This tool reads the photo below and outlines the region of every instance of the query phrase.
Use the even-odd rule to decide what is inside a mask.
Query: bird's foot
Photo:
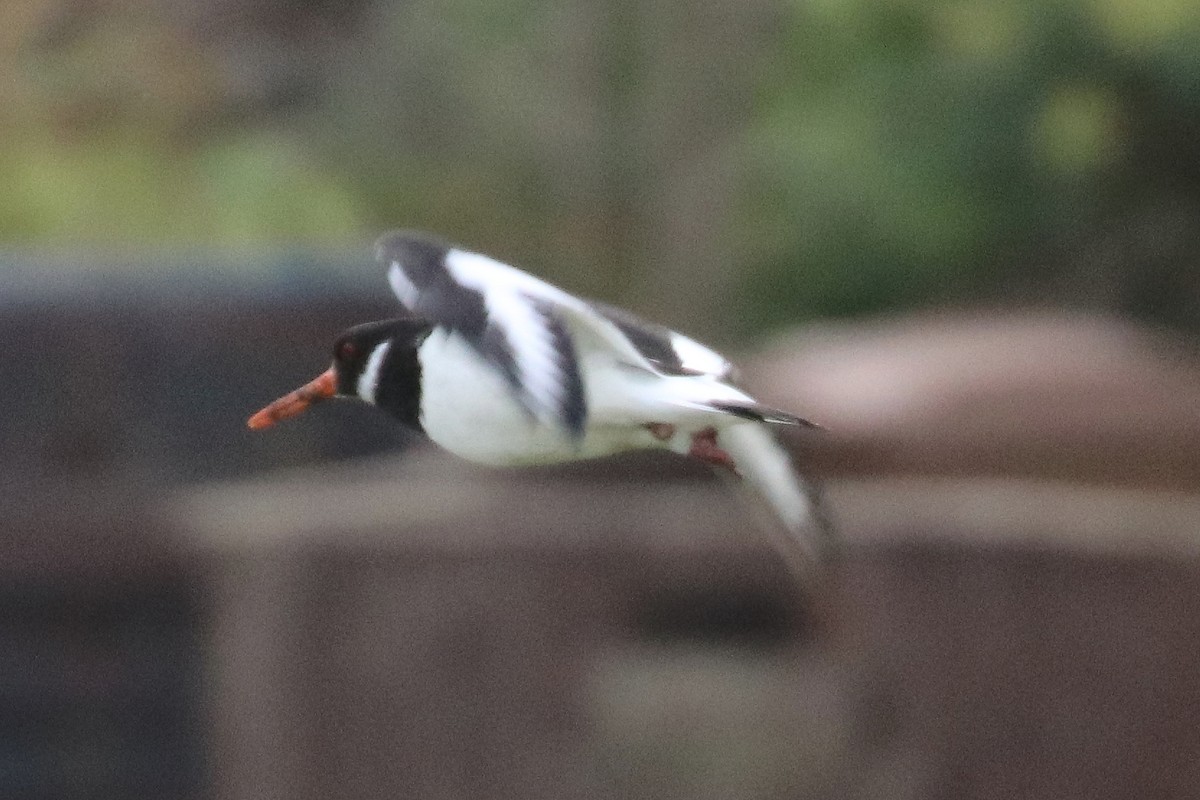
[[[714,466],[724,468],[737,475],[736,465],[731,456],[717,445],[717,430],[710,426],[692,434],[692,443],[688,454]]]

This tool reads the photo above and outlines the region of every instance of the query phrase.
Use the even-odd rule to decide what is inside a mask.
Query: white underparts
[[[379,374],[384,360],[391,346],[391,340],[385,340],[376,346],[372,351],[357,382],[356,389],[358,396],[366,402],[374,404],[376,399],[376,391],[379,380]]]

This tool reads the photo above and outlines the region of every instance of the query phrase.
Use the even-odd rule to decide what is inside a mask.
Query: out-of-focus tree
[[[873,3],[793,1],[786,43],[761,89],[761,106],[746,148],[754,170],[745,187],[744,221],[736,230],[748,255],[748,302],[754,328],[819,313],[858,313],[945,299],[1003,294],[1138,313],[1200,328],[1200,227],[1196,226],[1200,183],[1200,6],[1173,0],[994,4],[977,0]]]
[[[31,0],[7,20],[0,61],[4,102],[0,104],[0,183],[0,237],[10,244],[126,247],[316,243],[359,230],[356,200],[343,181],[311,156],[301,139],[260,111],[272,98],[246,97],[230,60],[210,50],[169,4],[128,0]]]
[[[9,243],[176,245],[363,244],[378,230],[398,224],[429,229],[518,261],[579,291],[624,302],[697,333],[750,332],[819,315],[857,314],[938,301],[1019,296],[1117,310],[1200,329],[1200,227],[1200,8],[1183,0],[1023,0],[1005,5],[975,0],[702,0],[684,7],[661,0],[516,0],[501,6],[481,0],[213,0],[30,0],[9,16],[0,43],[0,179],[0,238]]]
[[[343,174],[354,174],[380,224],[398,220],[451,233],[487,250],[509,256],[581,292],[620,300],[692,329],[713,329],[725,323],[723,293],[737,277],[736,256],[728,247],[740,143],[750,119],[758,65],[772,44],[775,7],[767,0],[704,0],[687,5],[627,0],[525,0],[496,7],[473,0],[420,0],[379,7],[357,48],[340,59],[331,75],[330,105],[313,114],[322,147]]]

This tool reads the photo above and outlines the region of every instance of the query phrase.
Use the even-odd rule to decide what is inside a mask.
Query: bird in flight
[[[665,449],[701,460],[746,485],[768,503],[785,532],[791,565],[811,574],[822,561],[831,541],[813,486],[799,475],[771,428],[814,425],[793,414],[762,404],[734,385],[734,367],[725,357],[686,336],[609,305],[579,298],[505,263],[425,234],[396,230],[378,239],[375,252],[403,309],[395,318],[353,326],[335,341],[332,365],[314,380],[266,406],[247,420],[250,429],[264,429],[327,398],[354,398],[376,406],[461,458],[490,465],[527,465],[571,461],[642,449]]]

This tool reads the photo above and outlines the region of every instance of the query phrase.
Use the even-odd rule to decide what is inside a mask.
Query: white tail
[[[778,543],[792,567],[804,577],[811,577],[828,557],[832,542],[832,531],[822,512],[817,489],[797,473],[788,453],[764,424],[747,422],[723,427],[719,434],[719,444],[733,459],[746,485],[767,502],[787,533]]]

